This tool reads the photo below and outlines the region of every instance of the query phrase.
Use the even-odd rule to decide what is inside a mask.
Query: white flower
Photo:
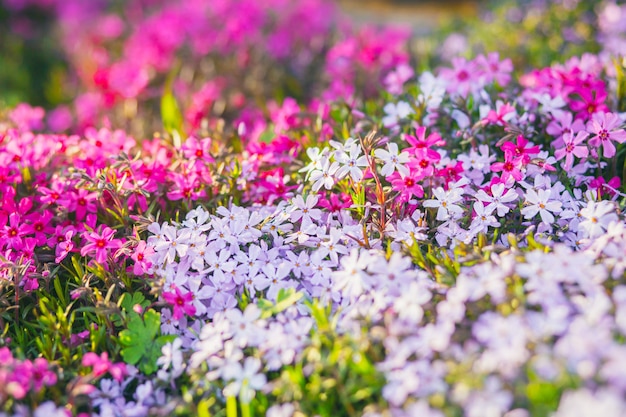
[[[585,219],[579,223],[579,228],[584,230],[590,238],[595,238],[603,235],[606,231],[610,223],[618,220],[617,214],[613,213],[615,206],[611,202],[605,201],[598,201],[598,202],[591,200],[586,207],[580,210],[581,217]]]
[[[397,125],[400,119],[404,119],[414,112],[409,103],[401,101],[396,104],[392,103],[387,103],[383,109],[386,115],[382,120],[384,126],[389,128]]]
[[[316,195],[307,195],[306,202],[300,194],[292,200],[293,207],[293,211],[291,212],[290,219],[293,223],[302,220],[302,224],[306,225],[307,224],[312,223],[312,220],[320,220],[323,211],[314,208],[320,198]]]
[[[384,165],[381,170],[381,174],[386,177],[392,174],[396,169],[403,178],[410,173],[409,169],[402,164],[409,162],[410,158],[409,154],[406,152],[399,153],[397,144],[392,142],[388,144],[388,151],[381,149],[376,149],[374,152],[375,156],[383,161]]]
[[[430,72],[423,72],[419,79],[420,93],[417,100],[420,103],[424,104],[425,108],[430,109],[434,109],[439,107],[446,92],[446,84],[444,80],[436,77]]]
[[[363,177],[363,172],[360,167],[368,167],[368,161],[366,155],[361,155],[360,146],[356,144],[352,144],[347,150],[343,149],[335,153],[335,159],[341,166],[337,171],[336,175],[340,179],[349,174],[354,182],[359,182]]]
[[[491,190],[492,196],[490,196],[483,190],[479,190],[476,194],[476,198],[481,201],[489,203],[486,207],[489,212],[491,212],[495,209],[500,218],[510,211],[510,208],[503,203],[509,203],[517,199],[518,197],[517,193],[512,189],[508,189],[504,193],[505,187],[503,183],[491,185]]]
[[[432,191],[436,199],[430,199],[423,202],[423,207],[438,208],[436,219],[440,221],[448,220],[451,217],[455,215],[459,215],[463,213],[463,207],[453,204],[462,200],[463,189],[459,188],[452,188],[446,191],[441,187],[438,187]]]
[[[176,338],[173,342],[166,343],[162,348],[162,356],[157,361],[157,365],[161,366],[161,370],[166,371],[171,369],[171,375],[173,379],[181,375],[184,369],[183,356],[181,349],[182,345],[182,341],[180,338]]]
[[[552,214],[553,213],[560,213],[562,204],[560,201],[553,200],[549,201],[552,190],[539,190],[529,189],[526,194],[526,203],[530,205],[522,209],[521,213],[526,219],[530,219],[534,217],[539,213],[544,224],[550,225],[556,220]]]
[[[621,395],[606,388],[600,389],[594,393],[585,387],[575,391],[567,391],[561,397],[558,410],[553,416],[556,417],[594,417],[598,416],[609,417],[623,417],[626,412],[626,408]]]
[[[307,155],[311,161],[308,165],[298,171],[301,172],[308,172],[321,169],[324,161],[327,157],[329,149],[324,147],[323,151],[316,147],[311,147],[306,150]]]
[[[223,370],[223,378],[226,380],[233,380],[223,390],[224,396],[238,396],[240,401],[245,404],[249,403],[255,396],[255,391],[263,388],[266,382],[266,376],[262,372],[258,373],[261,367],[261,361],[257,358],[251,357],[247,357],[244,362],[243,366],[238,362],[230,364]]]
[[[311,171],[309,179],[314,182],[312,189],[317,192],[323,185],[328,191],[334,186],[335,180],[333,176],[339,168],[339,164],[334,161],[331,165],[329,160],[325,158],[321,165],[321,168]]]
[[[490,210],[489,206],[485,207],[482,202],[474,202],[473,206],[476,216],[471,223],[470,230],[475,233],[485,233],[488,231],[488,227],[497,227],[501,224],[496,220],[495,216],[491,215],[494,207],[493,206]]]

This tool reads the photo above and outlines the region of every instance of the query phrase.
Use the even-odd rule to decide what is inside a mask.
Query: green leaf
[[[176,64],[168,76],[164,86],[164,90],[161,99],[161,116],[164,128],[173,138],[175,147],[180,147],[182,138],[185,136],[183,129],[183,122],[184,120],[180,108],[172,91],[173,80],[178,69]]]
[[[261,134],[258,140],[262,143],[271,143],[275,137],[276,136],[273,130],[269,129],[267,130]]]
[[[296,292],[296,290],[292,288],[286,289],[282,288],[284,289],[280,289],[277,295],[277,299],[276,304],[272,305],[269,301],[265,300],[260,300],[257,304],[262,311],[261,318],[267,318],[275,314],[277,314],[285,310],[289,307],[294,304],[303,297],[303,293]]]
[[[132,314],[128,324],[128,328],[120,332],[119,342],[122,347],[121,354],[125,362],[132,365],[138,365],[139,369],[148,375],[156,371],[156,361],[160,354],[160,349],[170,339],[166,337],[155,340],[160,330],[160,314],[152,310],[147,310],[143,318],[137,314]]]

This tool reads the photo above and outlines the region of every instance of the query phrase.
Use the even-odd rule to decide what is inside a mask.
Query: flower
[[[580,210],[580,216],[585,219],[579,223],[579,228],[583,229],[590,238],[595,238],[604,234],[607,230],[611,222],[618,221],[618,216],[613,212],[616,206],[612,203],[607,201],[588,201],[588,205]]]
[[[509,203],[517,199],[518,197],[517,193],[512,189],[506,189],[506,194],[504,191],[506,186],[502,183],[492,184],[490,188],[491,192],[491,196],[481,189],[474,195],[477,199],[483,202],[487,202],[489,204],[485,208],[489,211],[497,210],[497,214],[500,218],[510,211],[510,208],[503,203]]]
[[[536,191],[532,189],[529,189],[526,194],[526,204],[530,204],[529,206],[525,207],[521,210],[521,214],[527,219],[535,217],[537,213],[539,213],[543,223],[547,225],[551,225],[554,223],[555,219],[552,213],[560,213],[562,204],[560,201],[553,200],[549,201],[552,190],[545,190],[541,189]]]
[[[162,295],[166,302],[167,302],[173,306],[173,313],[172,317],[176,320],[182,318],[186,314],[192,317],[196,312],[196,308],[192,305],[193,298],[193,294],[190,292],[186,293],[182,293],[179,288],[175,285],[173,285],[174,292],[163,292]]]
[[[463,189],[459,188],[453,188],[447,191],[445,191],[442,187],[438,187],[432,191],[436,199],[430,199],[423,202],[423,207],[438,208],[436,220],[443,221],[461,214],[464,212],[463,208],[454,204],[462,200]]]
[[[374,152],[375,156],[383,161],[384,165],[381,170],[381,174],[386,177],[391,175],[396,169],[399,173],[403,177],[409,174],[409,169],[402,164],[409,162],[409,154],[406,152],[399,153],[397,144],[390,142],[388,145],[388,151],[381,149],[376,149]]]
[[[613,141],[622,144],[626,139],[626,131],[618,128],[621,123],[621,120],[617,114],[611,113],[596,113],[592,115],[592,120],[587,123],[587,131],[594,135],[589,141],[590,144],[598,147],[602,145],[603,151],[603,156],[607,158],[613,157],[616,153],[616,149]]]
[[[563,165],[563,169],[568,170],[573,166],[574,156],[581,158],[586,158],[588,155],[588,149],[585,145],[580,145],[589,135],[587,132],[581,131],[577,133],[575,138],[572,133],[564,133],[562,139],[564,144],[563,148],[557,149],[555,152],[555,156],[557,161],[565,158],[565,164]]]
[[[81,256],[94,255],[95,253],[95,259],[97,263],[104,264],[111,249],[119,249],[122,245],[122,240],[114,238],[115,231],[107,226],[103,226],[100,233],[94,232],[84,232],[82,235],[83,239],[88,243],[81,248]]]
[[[397,104],[393,103],[387,103],[383,108],[385,115],[382,120],[384,127],[391,128],[397,126],[400,120],[408,118],[414,111],[411,107],[409,103],[400,100]]]
[[[317,192],[323,185],[328,191],[332,188],[335,182],[333,175],[336,173],[339,168],[339,164],[336,162],[330,163],[327,157],[322,163],[320,168],[311,171],[309,176],[310,180],[314,182],[312,189]]]
[[[251,357],[247,357],[244,361],[243,367],[239,362],[235,362],[227,366],[222,373],[224,380],[232,380],[224,389],[223,392],[225,396],[238,396],[240,401],[245,404],[249,403],[255,396],[256,390],[260,390],[265,386],[267,379],[265,374],[257,372],[261,369],[261,361],[257,358]]]

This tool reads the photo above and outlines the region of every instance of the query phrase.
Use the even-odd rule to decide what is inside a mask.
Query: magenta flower
[[[22,221],[21,216],[17,213],[11,213],[8,218],[9,224],[4,226],[3,234],[3,238],[6,248],[21,249],[23,245],[23,237],[29,233],[30,226]]]
[[[537,154],[540,152],[539,146],[533,146],[529,147],[525,146],[530,142],[521,135],[519,135],[515,144],[509,141],[504,143],[501,148],[506,154],[510,154],[514,157],[521,157],[522,163],[527,165],[530,161],[530,155]]]
[[[173,313],[172,317],[176,320],[180,319],[186,314],[192,316],[196,313],[196,309],[192,303],[194,297],[192,293],[188,292],[183,294],[177,286],[173,285],[174,292],[163,292],[163,297],[167,302],[173,306]]]
[[[80,252],[82,256],[91,255],[95,255],[96,262],[104,264],[111,249],[117,249],[122,245],[122,241],[119,239],[114,239],[115,231],[107,226],[104,226],[100,234],[93,232],[85,232],[81,235],[88,243],[82,247]]]
[[[563,136],[564,147],[556,150],[555,152],[555,156],[557,160],[565,159],[564,169],[568,170],[573,166],[574,156],[581,158],[586,158],[588,155],[588,148],[584,145],[580,145],[589,135],[587,132],[581,131],[575,137],[570,133],[564,133]]]
[[[522,157],[518,157],[516,158],[511,154],[507,152],[505,155],[505,161],[493,163],[490,168],[492,172],[502,172],[501,176],[503,183],[508,183],[509,179],[512,178],[516,181],[522,180],[523,176],[520,168],[523,166]]]
[[[82,359],[82,366],[87,367],[92,367],[92,372],[95,377],[98,377],[108,372],[118,381],[122,381],[124,376],[127,374],[125,363],[112,363],[108,358],[108,352],[103,352],[100,356],[93,352],[87,352]]]
[[[145,241],[140,241],[133,253],[131,257],[135,262],[133,269],[133,274],[138,276],[146,273],[150,270],[152,263],[148,259],[150,255],[154,253],[153,248],[147,246]]]
[[[608,110],[608,106],[604,103],[607,97],[607,93],[605,91],[588,88],[583,88],[573,92],[580,97],[580,101],[571,101],[570,106],[573,111],[577,112],[576,117],[578,118],[587,119],[597,112],[604,112]]]
[[[618,115],[613,113],[597,113],[593,115],[592,120],[588,122],[587,127],[588,132],[595,135],[589,141],[590,144],[598,147],[602,144],[604,157],[609,158],[613,157],[617,151],[612,141],[623,143],[626,139],[626,130],[617,128],[622,124]]]
[[[55,257],[56,255],[55,262],[57,263],[61,263],[75,247],[74,243],[72,239],[75,233],[73,229],[70,229],[66,231],[62,241],[58,243],[55,249]]]

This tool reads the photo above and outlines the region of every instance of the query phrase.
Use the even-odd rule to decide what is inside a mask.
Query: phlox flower
[[[588,155],[588,147],[580,144],[586,140],[589,135],[587,132],[579,131],[575,137],[570,133],[564,133],[562,139],[563,143],[563,147],[555,151],[555,156],[557,161],[565,158],[565,162],[563,165],[563,169],[567,171],[573,166],[574,156],[581,158],[586,158]]]
[[[116,381],[121,381],[127,373],[126,367],[124,363],[113,363],[109,360],[107,352],[103,352],[100,356],[93,352],[88,352],[84,354],[81,362],[83,367],[92,367],[92,373],[97,377],[109,372]]]
[[[424,177],[416,171],[410,170],[408,175],[404,176],[404,178],[398,173],[394,173],[387,178],[391,183],[394,191],[400,192],[400,200],[403,202],[409,202],[413,196],[420,198],[425,194],[420,182]]]
[[[553,112],[554,119],[547,125],[546,132],[556,138],[552,145],[557,148],[563,146],[562,140],[563,134],[569,133],[573,135],[580,131],[585,129],[585,124],[579,119],[574,119],[572,112],[563,111]]]
[[[446,192],[442,187],[438,187],[432,191],[436,199],[430,199],[423,202],[423,207],[437,208],[437,220],[442,221],[462,215],[464,211],[462,207],[454,203],[460,202],[463,198],[463,190],[460,188],[452,188]]]
[[[319,199],[318,195],[307,195],[306,202],[300,194],[292,200],[293,210],[290,215],[291,222],[296,222],[301,220],[303,225],[306,225],[312,222],[320,220],[323,212],[315,207]]]
[[[408,102],[400,101],[397,104],[393,103],[387,103],[383,108],[385,115],[382,120],[383,125],[388,128],[396,127],[400,121],[407,118],[415,112]]]
[[[239,362],[231,363],[224,368],[222,372],[223,380],[230,381],[223,391],[225,396],[238,396],[240,401],[245,404],[249,403],[255,396],[255,391],[262,389],[265,386],[267,379],[264,373],[260,372],[261,368],[261,362],[258,358],[252,357],[247,357],[244,361],[243,367]]]
[[[360,182],[363,177],[363,173],[362,168],[368,167],[368,161],[366,156],[361,154],[359,145],[354,144],[346,150],[335,152],[335,159],[340,165],[336,173],[338,179],[342,179],[348,174],[354,182]]]
[[[496,162],[492,164],[490,168],[492,172],[502,172],[501,178],[504,183],[508,183],[522,180],[524,176],[521,170],[523,166],[523,157],[514,157],[512,153],[505,153],[505,162]]]
[[[595,238],[605,234],[610,224],[611,223],[618,220],[618,216],[614,212],[615,206],[613,203],[606,201],[599,201],[597,202],[592,200],[588,202],[587,206],[580,210],[580,216],[584,219],[579,224],[579,228],[585,231],[590,238]]]
[[[505,185],[502,183],[492,184],[490,188],[491,194],[490,196],[482,189],[477,192],[475,196],[478,200],[488,203],[486,207],[489,211],[496,210],[498,216],[501,217],[510,211],[510,208],[504,204],[509,203],[517,199],[518,197],[517,193],[512,189],[505,189]]]
[[[185,157],[191,160],[197,159],[202,160],[206,162],[213,162],[213,158],[211,156],[211,138],[206,138],[199,140],[194,137],[189,137],[182,146],[182,150]]]
[[[622,122],[618,115],[613,113],[597,113],[592,116],[592,120],[587,123],[587,131],[593,135],[589,141],[590,144],[598,147],[602,145],[603,151],[603,156],[606,158],[610,158],[614,156],[616,152],[616,148],[612,141],[622,144],[626,139],[626,131],[623,129],[618,129]]]
[[[459,95],[464,98],[481,88],[484,84],[480,82],[481,72],[475,61],[469,61],[461,57],[456,57],[452,59],[452,64],[453,68],[443,68],[441,71],[441,77],[447,81],[447,93],[455,95]]]
[[[387,74],[383,81],[389,93],[398,95],[402,93],[403,89],[403,84],[411,78],[414,74],[413,69],[408,65],[403,63],[399,65],[396,69]]]
[[[103,226],[100,233],[95,232],[84,232],[82,235],[83,239],[87,242],[81,249],[81,256],[94,255],[96,262],[103,264],[105,263],[111,249],[119,249],[122,245],[122,240],[114,238],[115,231],[107,226]]]
[[[486,57],[482,54],[477,56],[475,60],[476,64],[480,70],[482,79],[484,83],[489,84],[495,81],[501,86],[505,86],[510,82],[513,69],[513,65],[511,59],[507,58],[502,60],[501,61],[498,52],[491,52]]]
[[[185,366],[183,359],[183,354],[181,350],[182,344],[182,338],[177,338],[172,342],[167,343],[161,348],[162,356],[157,361],[157,363],[161,368],[160,372],[171,370],[171,377],[176,378],[182,374]]]
[[[539,146],[534,146],[526,147],[530,142],[521,135],[519,135],[515,144],[509,141],[504,143],[501,148],[505,153],[506,156],[508,154],[515,158],[521,157],[523,164],[527,164],[531,161],[530,155],[538,154],[540,150]]]
[[[549,200],[552,192],[552,189],[545,190],[541,189],[536,191],[533,189],[529,189],[526,193],[526,203],[530,204],[521,210],[521,214],[527,219],[535,217],[537,213],[539,213],[543,223],[547,225],[551,225],[554,223],[555,219],[552,213],[560,213],[562,204],[560,201],[553,200]]]
[[[496,101],[496,110],[490,109],[487,115],[483,118],[481,122],[485,124],[492,124],[496,125],[505,126],[516,114],[515,107],[509,103],[504,103],[501,101]]]
[[[586,87],[584,88],[577,88],[572,95],[574,95],[580,100],[574,100],[570,102],[570,106],[573,111],[577,113],[575,117],[587,120],[596,112],[605,112],[609,110],[605,103],[607,96],[607,92],[600,88],[590,88]]]
[[[173,308],[173,312],[172,317],[175,321],[181,318],[186,314],[192,316],[196,314],[196,309],[192,303],[193,299],[193,295],[191,292],[183,293],[181,291],[178,287],[174,285],[173,288],[174,292],[163,292],[162,295],[165,301],[169,303]]]
[[[149,260],[154,252],[153,248],[147,245],[146,241],[140,241],[133,251],[131,258],[135,262],[133,268],[133,275],[139,276],[149,272],[151,269],[152,262]]]
[[[9,224],[4,226],[3,235],[4,247],[9,248],[20,249],[23,245],[23,238],[28,234],[31,227],[27,223],[26,224],[18,213],[11,213],[8,218]]]
[[[386,177],[390,175],[397,170],[402,177],[403,177],[409,174],[409,169],[403,165],[409,162],[410,158],[408,152],[399,152],[397,144],[390,142],[388,145],[388,151],[381,149],[376,149],[374,152],[375,156],[383,161],[384,165],[381,170],[381,174]]]
[[[484,233],[488,231],[488,227],[497,227],[501,225],[492,214],[493,208],[490,209],[489,206],[484,206],[482,202],[477,201],[473,205],[474,212],[476,213],[476,217],[473,220],[470,227],[470,231],[476,233]]]
[[[446,83],[443,79],[436,77],[430,72],[426,71],[421,74],[419,80],[419,87],[420,93],[417,99],[418,103],[423,104],[426,109],[431,110],[438,108],[440,105],[446,92]]]
[[[318,191],[323,185],[325,189],[330,190],[333,186],[335,184],[335,180],[333,176],[339,168],[339,164],[336,162],[331,163],[327,158],[322,163],[320,168],[311,171],[309,177],[310,181],[313,181],[313,185],[312,187],[314,191]]]
[[[56,255],[55,262],[60,264],[64,258],[73,250],[75,246],[72,240],[75,233],[76,232],[72,229],[66,231],[62,241],[57,243],[55,250],[55,257]]]

